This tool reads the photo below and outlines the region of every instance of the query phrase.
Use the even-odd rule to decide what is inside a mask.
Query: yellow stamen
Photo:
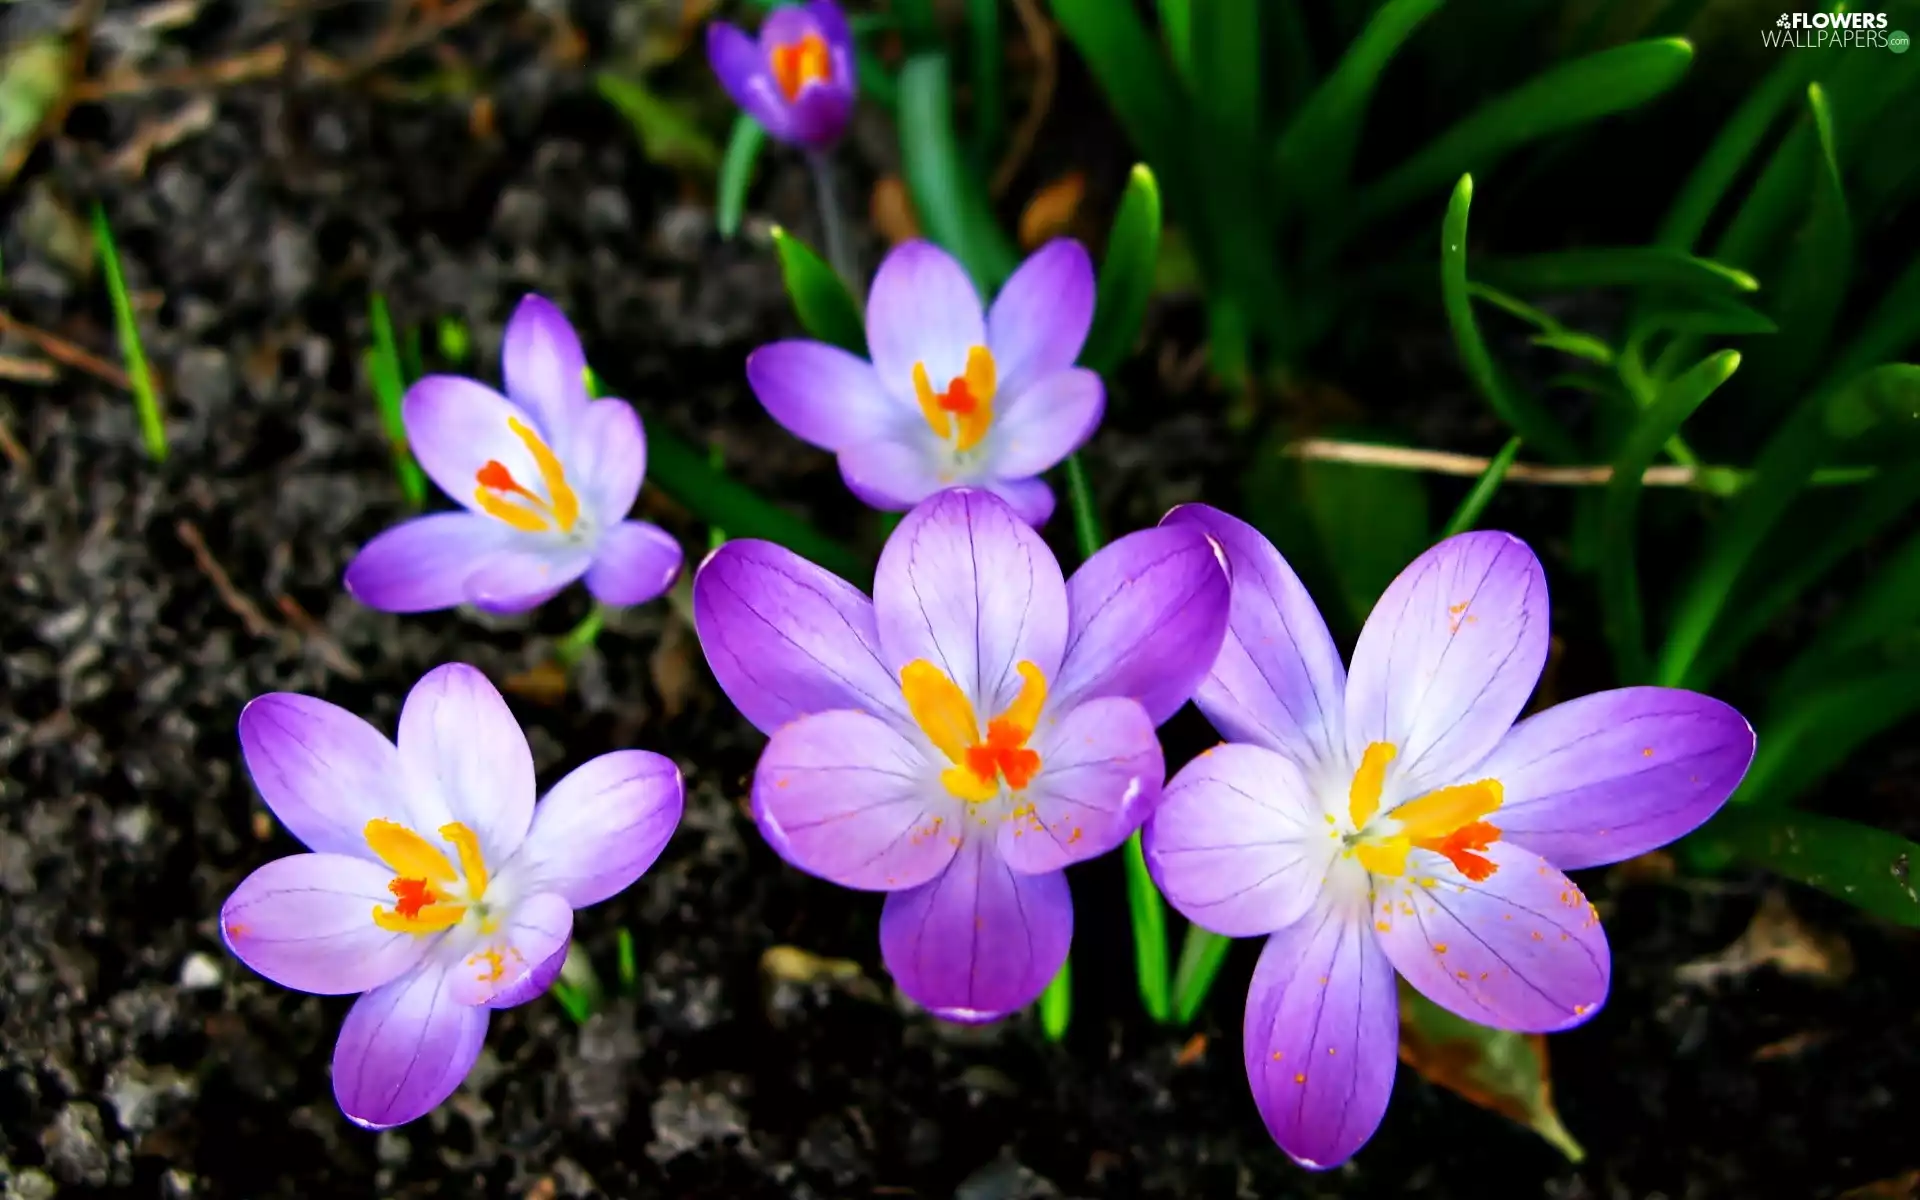
[[[1356,858],[1365,869],[1375,874],[1398,876],[1404,872],[1411,847],[1411,841],[1402,835],[1360,844],[1354,848]]]
[[[970,347],[962,375],[951,379],[945,392],[936,392],[925,363],[916,361],[912,374],[916,398],[930,427],[942,440],[952,440],[956,451],[963,452],[973,449],[985,438],[992,425],[994,400],[997,390],[997,367],[991,351],[984,345]]]
[[[941,772],[942,783],[952,795],[973,804],[998,797],[1003,785],[1017,793],[1029,785],[1041,767],[1040,757],[1025,745],[1039,719],[1047,694],[1047,680],[1036,664],[1024,661],[1015,664],[1023,685],[1005,710],[990,721],[984,740],[968,697],[946,674],[927,660],[915,660],[901,670],[902,690],[912,716],[936,747],[955,765]]]
[[[476,489],[475,498],[483,511],[516,529],[528,532],[541,532],[550,529],[548,522],[539,514],[481,486]]]
[[[901,684],[904,697],[916,722],[948,759],[963,764],[967,748],[979,741],[979,730],[970,702],[960,688],[937,667],[921,658],[906,665],[901,672]]]
[[[1494,778],[1471,783],[1441,788],[1402,805],[1390,814],[1401,823],[1401,832],[1413,840],[1440,839],[1492,813],[1502,805],[1503,786]]]
[[[1002,714],[997,719],[1018,728],[1024,736],[1030,736],[1036,726],[1048,693],[1047,681],[1039,668],[1029,660],[1016,663],[1016,670],[1024,681],[1020,691]]]
[[[985,437],[990,428],[997,385],[996,363],[990,351],[984,345],[970,348],[963,378],[968,393],[975,402],[972,409],[958,413],[957,421],[959,429],[956,449],[963,452],[970,450]]]
[[[580,510],[578,498],[567,481],[562,464],[538,434],[516,417],[508,417],[509,430],[520,440],[534,460],[550,500],[542,498],[515,479],[506,466],[496,460],[487,460],[475,474],[475,500],[482,510],[516,529],[528,532],[542,532],[556,526],[563,532],[570,531],[577,522]]]
[[[455,822],[441,827],[439,831],[441,837],[456,847],[460,862],[460,867],[467,880],[470,899],[479,900],[484,894],[490,878],[476,834],[466,824]]]
[[[411,829],[395,822],[376,818],[367,823],[364,834],[370,850],[400,878],[455,883],[459,877],[446,855]]]
[[[1378,810],[1381,800],[1386,769],[1398,752],[1392,743],[1374,742],[1365,747],[1362,762],[1352,778],[1349,794],[1349,810],[1355,831],[1363,830]]]
[[[568,483],[562,466],[557,457],[539,436],[516,417],[508,417],[509,429],[520,439],[534,459],[551,500],[551,510],[562,531],[570,531],[578,519],[580,508],[578,499]]]
[[[463,920],[470,903],[481,899],[490,878],[477,837],[468,826],[455,822],[440,827],[439,834],[455,847],[461,865],[458,871],[443,851],[409,827],[377,817],[365,825],[364,836],[371,851],[396,874],[388,887],[395,899],[391,906],[376,906],[372,911],[373,924],[387,931],[420,935],[442,932]],[[465,898],[456,899],[450,889],[465,876]]]
[[[951,436],[951,419],[949,413],[939,405],[940,395],[934,392],[926,365],[922,362],[915,362],[912,373],[916,395],[925,419],[936,434],[944,440]]]
[[[465,914],[465,906],[457,904],[431,904],[419,909],[411,918],[389,908],[375,907],[372,912],[372,920],[378,927],[391,932],[421,935],[442,932],[456,925]]]
[[[969,803],[980,803],[993,798],[999,793],[1000,784],[998,776],[983,778],[966,765],[958,765],[942,771],[941,780],[949,793]]]
[[[789,103],[796,101],[805,85],[811,82],[828,80],[831,76],[830,48],[820,35],[809,32],[797,41],[774,46],[769,53],[769,64],[776,83]]]

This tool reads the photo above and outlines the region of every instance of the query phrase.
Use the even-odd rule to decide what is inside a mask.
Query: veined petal
[[[501,695],[480,670],[466,664],[453,663],[433,669],[413,686],[403,705],[398,728],[399,758],[410,787],[434,791],[445,804],[451,819],[476,833],[488,863],[504,863],[522,843],[532,818],[535,790],[533,760],[523,732]]]
[[[952,481],[943,478],[924,439],[915,434],[901,439],[880,439],[857,443],[840,450],[837,460],[844,482],[860,501],[880,511],[903,511],[950,485]]]
[[[402,413],[410,449],[423,470],[444,493],[468,509],[479,512],[477,475],[488,462],[498,462],[514,480],[531,489],[542,482],[541,467],[526,443],[509,425],[514,420],[537,432],[539,419],[485,385],[466,378],[448,375],[429,375],[412,384],[403,399]]]
[[[1154,724],[1137,702],[1120,696],[1092,700],[1043,723],[1031,742],[1041,759],[1041,770],[1013,802],[1012,816],[997,831],[998,852],[1017,873],[1032,874],[1052,872],[1110,851],[1128,838],[1159,801],[1165,767]]]
[[[1394,970],[1366,926],[1364,889],[1330,895],[1300,920],[1269,938],[1249,987],[1243,1034],[1244,1059],[1253,1095],[1269,1132],[1284,1151],[1309,1170],[1326,1170],[1347,1161],[1371,1136],[1383,1118],[1391,1092],[1397,1059],[1398,1004]]]
[[[415,613],[456,607],[467,600],[466,581],[476,570],[524,536],[498,520],[467,511],[436,513],[407,520],[382,532],[363,547],[348,566],[343,580],[346,590],[363,605],[386,612]]]
[[[394,903],[389,888],[392,872],[364,857],[322,853],[296,855],[268,862],[244,879],[222,907],[221,928],[230,950],[254,971],[285,987],[316,994],[350,994],[378,988],[418,965],[432,943],[430,939],[381,929],[372,919],[374,908]]]
[[[573,927],[573,909],[562,896],[552,893],[538,893],[521,899],[498,928],[469,947],[470,953],[448,968],[452,998],[458,1003],[496,1008],[512,1007],[537,997],[546,989],[530,987],[543,966],[556,955],[564,955]]]
[[[859,711],[841,710],[805,716],[777,730],[760,758],[753,784],[753,816],[766,839],[785,860],[806,871],[846,887],[891,891],[918,886],[940,874],[953,858],[964,831],[965,806],[946,793],[925,753],[883,720]]]
[[[507,616],[535,609],[586,573],[594,563],[594,553],[585,546],[556,541],[542,543],[524,537],[519,545],[498,551],[482,561],[464,583],[468,601],[484,611]]]
[[[291,693],[271,693],[250,701],[239,718],[239,740],[248,771],[264,802],[295,837],[315,852],[370,858],[363,835],[367,821],[381,818],[431,828],[448,819],[435,798],[410,795],[401,778],[397,751],[384,735],[359,717],[323,700]]]
[[[732,100],[763,126],[774,138],[785,139],[791,136],[789,109],[771,76],[769,63],[760,46],[739,29],[722,21],[712,21],[708,23],[707,42],[709,60],[717,78]]]
[[[415,971],[362,996],[348,1012],[336,1043],[332,1072],[335,1097],[344,1114],[357,1125],[376,1130],[404,1124],[426,1114],[452,1094],[477,1061],[489,1020],[489,1009],[458,1003],[447,971],[431,967]]]
[[[1020,391],[1002,388],[1010,399],[994,425],[992,448],[993,469],[997,474],[1011,478],[1031,477],[1049,469],[1086,442],[1098,427],[1104,408],[1104,388],[1098,374],[1083,368],[1071,368],[1040,376],[1024,383]]]
[[[589,402],[574,420],[565,443],[566,469],[584,504],[603,526],[611,527],[626,518],[632,510],[644,478],[647,461],[647,445],[641,420],[631,404],[622,399],[605,398]]]
[[[623,521],[604,532],[593,551],[593,563],[584,577],[588,589],[600,602],[615,606],[641,604],[666,593],[677,579],[684,561],[680,544],[662,528],[643,521]]]
[[[576,909],[608,899],[634,883],[654,863],[682,818],[684,793],[680,771],[670,759],[648,751],[628,750],[600,755],[565,775],[537,804],[528,834],[513,862],[516,881],[527,890],[557,893]]]
[[[571,943],[569,936],[543,961],[537,963],[512,987],[498,990],[484,1006],[493,1010],[515,1007],[545,995],[553,985],[565,963]]]
[[[1020,479],[987,478],[980,481],[978,486],[991,492],[1006,502],[1024,522],[1037,529],[1045,525],[1056,507],[1056,498],[1048,484],[1040,478]]]
[[[1472,532],[1447,539],[1419,556],[1387,589],[1369,617],[1356,645],[1346,691],[1345,734],[1350,762],[1358,763],[1370,743],[1389,743],[1398,749],[1390,774],[1407,797],[1457,782],[1504,737],[1535,687],[1548,652],[1549,622],[1546,582],[1539,562],[1524,542],[1501,532]]]
[[[1263,746],[1223,744],[1202,753],[1174,776],[1143,832],[1143,849],[1154,880],[1173,907],[1195,924],[1226,936],[1250,936],[1281,929],[1303,918],[1326,889],[1328,874],[1342,846],[1338,834],[1327,822],[1306,778],[1292,760]]]
[[[883,387],[871,364],[840,348],[809,340],[786,340],[762,346],[747,356],[746,371],[750,387],[771,416],[793,435],[825,450],[836,451],[867,441],[896,439],[916,417]]]
[[[926,240],[910,240],[891,251],[875,274],[866,311],[868,343],[881,386],[905,400],[913,400],[912,375],[915,363],[923,363],[936,388],[964,372],[970,347],[986,344],[986,328],[979,297],[964,268],[950,255]]]
[[[1190,504],[1173,509],[1162,524],[1191,524],[1206,530],[1224,547],[1232,576],[1231,613],[1226,637],[1211,670],[1194,693],[1195,703],[1225,739],[1262,744],[1290,757],[1304,768],[1344,760],[1343,715],[1346,674],[1337,648],[1320,613],[1291,567],[1265,537],[1245,522],[1206,505]]]
[[[1494,863],[1494,874],[1479,882],[1465,878],[1439,855],[1416,850],[1404,877],[1375,876],[1372,918],[1382,947],[1400,973],[1432,1001],[1467,1019],[1493,1027],[1530,1032],[1552,1032],[1583,1023],[1607,998],[1611,959],[1598,916],[1576,885],[1536,855],[1502,839],[1479,852]]]
[[[1058,564],[1045,542],[1002,501],[984,490],[956,489],[940,493],[912,510],[889,537],[876,570],[874,603],[881,648],[894,672],[921,658],[938,666],[970,699],[982,724],[1010,704],[1024,683],[1016,665],[1031,661],[1050,682],[1060,667],[1068,620],[1067,588]]]
[[[533,415],[550,444],[567,441],[566,432],[585,411],[589,400],[585,380],[586,359],[576,332],[557,306],[538,294],[528,294],[520,300],[508,322],[503,336],[502,369],[506,391],[516,404]]]
[[[988,342],[998,365],[1001,391],[1012,397],[1036,381],[1074,366],[1091,328],[1096,290],[1095,274],[1088,252],[1078,241],[1056,237],[1026,259],[1000,289],[987,315]]]
[[[1502,782],[1504,800],[1496,821],[1504,836],[1563,870],[1601,865],[1630,858],[1678,839],[1714,815],[1744,777],[1754,755],[1755,737],[1750,724],[1732,707],[1696,692],[1654,687],[1632,687],[1585,696],[1553,707],[1516,725],[1475,773]]]
[[[942,874],[919,887],[889,894],[883,909],[880,936],[883,958],[901,989],[917,1003],[943,1019],[971,1023],[995,1020],[1027,1005],[1040,995],[1067,957],[1072,935],[1072,904],[1064,872],[1029,875],[1016,872],[994,851],[990,838],[969,839]]]
[[[1086,561],[1067,583],[1070,622],[1067,649],[1054,699],[1061,705],[1107,695],[1130,696],[1139,700],[1156,723],[1163,722],[1188,700],[1217,657],[1226,628],[1230,604],[1230,583],[1220,547],[1201,530],[1184,524],[1137,531],[1111,543]]]

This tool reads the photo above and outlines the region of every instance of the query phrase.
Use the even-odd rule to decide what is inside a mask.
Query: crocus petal
[[[789,109],[771,76],[769,64],[759,45],[736,27],[723,22],[709,22],[707,44],[709,60],[717,78],[734,102],[765,127],[770,135],[783,140],[790,136]]]
[[[376,1130],[401,1125],[426,1114],[452,1094],[477,1061],[489,1021],[489,1009],[458,1003],[449,974],[440,969],[422,969],[373,990],[356,1001],[343,1022],[333,1057],[333,1083],[336,1099],[345,1116],[362,1127]]]
[[[487,557],[468,577],[465,584],[468,602],[486,611],[504,615],[532,611],[586,573],[594,563],[594,552],[585,546],[553,540],[537,541],[523,538],[520,544]]]
[[[945,792],[925,752],[884,721],[862,712],[842,710],[805,716],[776,731],[756,768],[752,797],[753,816],[766,839],[785,860],[802,869],[846,887],[891,891],[923,885],[946,869],[961,838],[965,807]]]
[[[1293,761],[1266,747],[1244,744],[1223,744],[1202,753],[1174,776],[1143,832],[1143,848],[1152,877],[1173,907],[1195,924],[1226,936],[1250,936],[1278,930],[1303,918],[1325,888],[1328,872],[1341,846],[1305,776]]]
[[[1089,558],[1067,583],[1070,623],[1067,652],[1056,691],[1056,704],[1120,694],[1138,699],[1156,723],[1163,722],[1187,701],[1216,658],[1225,633],[1230,604],[1230,582],[1219,548],[1203,531],[1189,525],[1172,525],[1139,531],[1116,540]]]
[[[519,302],[507,324],[503,337],[502,370],[505,389],[514,402],[537,418],[538,427],[551,442],[563,442],[573,423],[584,413],[589,401],[585,378],[586,360],[578,335],[557,306],[538,294],[528,294]]]
[[[1279,1146],[1305,1168],[1322,1171],[1345,1162],[1370,1138],[1385,1114],[1396,1070],[1398,1017],[1395,972],[1366,926],[1365,890],[1359,888],[1343,896],[1331,896],[1300,920],[1269,938],[1249,987],[1243,1031],[1243,1053],[1249,1081],[1263,1121]]]
[[[575,909],[598,903],[629,887],[654,863],[682,818],[684,791],[680,771],[670,759],[648,751],[624,750],[598,756],[565,775],[536,805],[530,829],[513,863],[516,883],[531,891],[556,893]]]
[[[852,45],[852,34],[843,12],[833,0],[810,0],[802,8],[813,21],[816,29],[832,51],[841,52],[849,50]]]
[[[423,822],[443,823],[447,818],[436,798],[411,795],[400,775],[397,751],[384,735],[359,717],[325,701],[290,693],[271,693],[252,700],[239,718],[239,739],[248,771],[264,802],[283,825],[312,851],[372,858],[363,834],[369,820],[384,819],[415,826]]]
[[[1194,702],[1225,739],[1268,746],[1307,769],[1344,758],[1343,711],[1346,675],[1338,650],[1321,615],[1291,567],[1265,537],[1247,523],[1209,506],[1194,504],[1174,508],[1162,524],[1192,524],[1209,532],[1225,550],[1233,582],[1228,633],[1213,667],[1194,693]]]
[[[904,993],[936,1016],[960,1022],[989,1022],[1027,1005],[1039,996],[1067,958],[1073,925],[1071,898],[1063,872],[1032,875],[1014,872],[994,850],[991,839],[971,838],[942,875],[916,888],[888,894],[879,928],[883,959]]]
[[[564,965],[571,945],[571,939],[567,938],[543,961],[536,964],[522,976],[515,986],[498,989],[492,999],[485,1004],[486,1008],[499,1009],[515,1007],[540,997],[548,992]]]
[[[728,542],[709,556],[696,573],[693,588],[695,623],[702,649],[718,683],[744,717],[767,735],[802,715],[850,708],[890,717],[903,728],[911,728],[897,679],[880,655],[873,605],[859,590],[784,548],[765,541],[742,539]]]
[[[556,955],[565,953],[573,927],[573,909],[562,896],[552,893],[536,893],[515,903],[500,928],[473,945],[468,955],[447,969],[453,997],[458,1003],[499,1008],[511,1007],[537,997],[544,988],[535,991],[529,986],[538,971]]]
[[[938,494],[909,512],[887,541],[875,572],[874,605],[882,651],[895,672],[920,659],[938,666],[969,697],[982,724],[1010,704],[1024,685],[1017,664],[1030,661],[1051,682],[1059,668],[1067,634],[1067,588],[1056,559],[1042,538],[998,497],[977,489],[955,489]]]
[[[862,442],[895,436],[919,416],[886,392],[870,363],[840,348],[815,341],[789,340],[763,346],[750,353],[745,366],[749,384],[771,417],[797,437],[823,449],[837,451]]]
[[[869,349],[882,386],[892,393],[911,399],[914,395],[913,370],[916,363],[924,364],[933,387],[943,390],[952,379],[963,374],[970,347],[986,344],[986,331],[979,296],[964,268],[950,255],[926,240],[910,240],[895,248],[881,264],[871,287],[866,316]]]
[[[1047,483],[1041,479],[1002,479],[988,478],[980,481],[978,485],[994,493],[1010,505],[1023,521],[1037,529],[1044,526],[1056,507],[1056,497]]]
[[[1135,700],[1109,696],[1080,705],[1041,727],[1030,743],[1042,760],[1041,770],[1014,801],[1011,818],[1000,826],[997,836],[999,853],[1015,871],[1028,874],[1052,872],[1107,852],[1126,840],[1158,802],[1166,768],[1154,724]]]
[[[612,526],[628,516],[639,493],[647,463],[647,444],[640,418],[632,405],[623,399],[607,398],[589,402],[575,421],[566,440],[565,469],[582,502],[603,526]]]
[[[1104,389],[1098,374],[1083,368],[1074,368],[1040,376],[1017,393],[1007,390],[1012,399],[994,426],[993,468],[996,473],[1011,478],[1036,475],[1052,467],[1089,440],[1099,423],[1104,409]]]
[[[763,59],[776,47],[797,43],[807,36],[818,36],[825,40],[826,32],[810,5],[782,5],[773,9],[760,26],[757,40]]]
[[[867,440],[844,448],[838,453],[838,464],[844,481],[857,498],[872,508],[883,511],[904,511],[947,486],[922,438]]]
[[[1743,715],[1721,701],[1690,691],[1655,687],[1633,687],[1593,694],[1557,705],[1516,725],[1474,774],[1501,782],[1504,802],[1492,819],[1507,837],[1563,870],[1603,865],[1633,857],[1678,839],[1714,815],[1743,779],[1755,752],[1755,734]]]
[[[1524,542],[1500,532],[1472,532],[1447,539],[1421,555],[1395,579],[1377,603],[1358,639],[1345,695],[1346,740],[1351,762],[1360,762],[1369,743],[1391,743],[1397,750],[1389,775],[1409,797],[1453,783],[1492,749],[1522,710],[1539,677],[1548,652],[1549,630],[1546,582],[1538,560]]]
[[[1533,853],[1503,840],[1482,852],[1495,866],[1494,874],[1478,883],[1463,877],[1438,855],[1416,850],[1405,877],[1375,877],[1373,918],[1381,945],[1399,972],[1433,1002],[1467,1019],[1493,1027],[1528,1032],[1551,1032],[1577,1025],[1592,1016],[1606,998],[1610,976],[1609,948],[1596,913],[1576,885]]]
[[[503,698],[482,672],[468,664],[452,663],[434,669],[417,681],[403,704],[398,727],[399,758],[410,786],[437,791],[454,821],[465,825],[476,835],[490,865],[504,863],[521,844],[532,819],[535,791],[533,760],[523,732]]]
[[[852,89],[844,81],[850,77],[841,71],[834,80],[817,82],[805,87],[791,106],[789,113],[789,138],[801,145],[814,150],[829,149],[843,134],[851,116],[854,99]]]
[[[1015,396],[1036,381],[1074,365],[1091,328],[1095,294],[1095,275],[1087,250],[1074,239],[1057,238],[1045,244],[1025,260],[1001,288],[987,315],[987,341],[996,361],[1000,392]]]
[[[363,857],[323,853],[294,855],[269,862],[249,875],[226,901],[221,914],[222,931],[229,948],[250,968],[281,986],[316,994],[350,994],[378,988],[418,965],[432,942],[415,934],[384,931],[371,919],[374,908],[394,903],[388,886],[393,872]]]
[[[584,576],[588,590],[602,603],[618,606],[640,604],[666,593],[679,575],[684,559],[680,544],[664,530],[647,522],[626,520],[605,531],[594,548],[592,565]]]
[[[513,419],[539,433],[539,419],[486,386],[469,379],[447,375],[429,375],[412,384],[403,398],[402,414],[410,449],[423,470],[446,495],[477,513],[478,472],[490,461],[499,462],[514,479],[529,487],[538,487],[542,478],[538,464],[522,438],[508,424]]]
[[[348,566],[343,580],[346,590],[363,605],[386,612],[415,613],[455,607],[468,601],[467,580],[496,555],[513,547],[523,535],[494,518],[466,511],[436,513],[408,520],[382,532],[363,547]]]

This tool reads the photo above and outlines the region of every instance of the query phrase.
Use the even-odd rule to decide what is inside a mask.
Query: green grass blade
[[[1920,621],[1914,598],[1920,597],[1920,533],[1915,533],[1902,545],[1820,630],[1773,686],[1774,695],[1794,696],[1818,685],[1831,665],[1857,653],[1870,650],[1893,637],[1913,630]]]
[[[911,58],[901,70],[899,116],[904,173],[918,214],[930,238],[961,260],[983,295],[990,295],[1011,273],[1017,261],[1014,250],[994,220],[982,173],[970,167],[955,141],[948,67],[944,55],[931,51]]]
[[[1579,250],[1508,258],[1486,258],[1476,264],[1476,275],[1499,288],[1524,292],[1568,292],[1596,288],[1625,287],[1631,288],[1656,287],[1687,295],[1718,297],[1754,292],[1760,283],[1743,270],[1662,246],[1645,246]]]
[[[1473,529],[1487,506],[1499,488],[1522,447],[1522,439],[1516,436],[1509,439],[1484,470],[1445,526],[1440,536],[1441,540]]]
[[[1152,880],[1146,864],[1140,832],[1135,831],[1125,844],[1126,875],[1130,917],[1134,938],[1137,981],[1142,1002],[1151,1020],[1163,1024],[1171,1018],[1164,903]]]
[[[969,64],[972,87],[972,126],[971,149],[976,167],[984,171],[993,163],[1004,135],[1005,115],[1002,79],[1002,61],[1000,0],[967,0],[967,26],[970,38]]]
[[[1078,453],[1067,456],[1064,468],[1076,545],[1083,560],[1091,557],[1105,543],[1089,482]]]
[[[717,171],[721,162],[721,151],[683,104],[658,96],[641,77],[600,70],[594,78],[598,93],[628,120],[647,160],[662,166],[703,173]]]
[[[1600,518],[1600,594],[1604,627],[1621,684],[1643,683],[1650,674],[1640,602],[1635,528],[1644,472],[1697,408],[1735,372],[1741,360],[1737,351],[1726,350],[1709,357],[1684,374],[1664,385],[1653,404],[1640,412],[1612,463],[1613,474],[1603,496]]]
[[[1920,846],[1897,835],[1841,819],[1773,808],[1730,807],[1707,827],[1707,840],[1724,845],[1744,859],[1797,882],[1814,887],[1874,915],[1910,927],[1920,927],[1920,894],[1911,881],[1911,873],[1920,863]]]
[[[1188,925],[1174,975],[1173,1020],[1181,1028],[1190,1025],[1197,1016],[1232,948],[1233,940],[1195,925]]]
[[[1686,181],[1663,220],[1655,239],[1659,245],[1682,251],[1690,250],[1697,244],[1713,214],[1768,132],[1804,87],[1820,55],[1787,54],[1731,116]]]
[[[1191,47],[1192,33],[1192,0],[1156,0],[1162,40],[1180,78],[1190,86],[1193,78]]]
[[[1531,396],[1508,387],[1499,374],[1477,326],[1472,308],[1467,275],[1468,216],[1473,192],[1471,175],[1462,175],[1455,189],[1445,216],[1441,246],[1441,287],[1443,303],[1466,374],[1500,417],[1515,432],[1553,459],[1570,462],[1579,454],[1572,438]]]
[[[766,129],[751,117],[742,112],[736,119],[722,159],[717,185],[716,224],[718,231],[723,238],[731,239],[739,230],[745,207],[747,194],[761,153],[767,140]]]
[[[1109,0],[1052,0],[1051,9],[1063,32],[1086,63],[1130,140],[1163,177],[1171,176],[1181,159],[1179,144],[1186,122],[1185,99],[1169,64],[1131,4]]]
[[[1916,254],[1901,275],[1887,291],[1853,339],[1837,355],[1827,377],[1828,384],[1852,378],[1869,369],[1898,359],[1920,344],[1920,254]]]
[[[369,297],[369,325],[373,344],[366,354],[366,367],[384,431],[387,435],[397,477],[409,506],[417,510],[424,506],[427,496],[425,477],[410,451],[401,407],[408,382],[400,360],[397,340],[384,297],[378,292]]]
[[[1071,977],[1071,958],[1063,962],[1054,979],[1048,984],[1039,1001],[1040,1016],[1043,1033],[1047,1040],[1057,1043],[1063,1039],[1070,1025],[1072,996]]]
[[[617,977],[620,993],[627,996],[635,994],[637,990],[638,970],[634,939],[628,926],[620,926],[616,932],[617,958]]]
[[[775,227],[772,234],[785,286],[803,328],[813,337],[863,357],[867,355],[864,324],[858,303],[839,274],[804,242],[780,227]]]
[[[1135,165],[1108,237],[1104,260],[1100,268],[1096,303],[1091,330],[1079,361],[1104,376],[1122,362],[1135,345],[1153,289],[1162,229],[1162,210],[1158,186],[1152,171],[1144,164]]]
[[[149,456],[156,462],[164,462],[168,456],[168,446],[156,389],[144,350],[114,237],[103,208],[95,203],[92,212],[92,230],[97,251],[104,269],[121,354],[132,392],[138,421]]]

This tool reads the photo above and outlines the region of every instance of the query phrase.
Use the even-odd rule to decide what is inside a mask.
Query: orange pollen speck
[[[416,918],[422,908],[440,898],[430,884],[424,879],[396,878],[389,883],[389,890],[395,897],[394,909],[400,916],[410,919]]]

